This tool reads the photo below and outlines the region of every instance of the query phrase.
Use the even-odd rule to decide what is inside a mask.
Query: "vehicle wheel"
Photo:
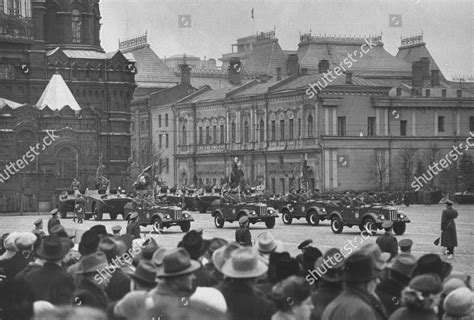
[[[109,214],[110,216],[111,221],[112,220],[116,220],[118,215],[117,213],[111,213]]]
[[[405,233],[406,229],[406,223],[404,222],[399,222],[394,224],[393,229],[396,235],[403,235]]]
[[[339,217],[337,216],[336,216],[331,219],[331,228],[334,233],[338,234],[342,232],[343,230],[343,223]]]
[[[222,216],[220,214],[216,214],[218,215],[215,215],[214,219],[214,223],[217,228],[223,228],[224,224],[224,220]]]
[[[60,215],[62,219],[67,218],[67,211],[65,210],[61,210],[60,213]]]
[[[310,211],[308,214],[307,220],[310,225],[315,226],[319,225],[319,218],[316,211]]]
[[[185,221],[180,224],[180,229],[181,227],[182,232],[188,232],[190,230],[191,226],[191,225],[190,221]]]
[[[266,220],[265,219],[265,224],[268,229],[272,229],[275,225],[276,224],[276,220],[274,217]]]
[[[162,229],[162,224],[161,219],[157,216],[155,216],[152,220],[153,230],[157,233],[161,233]]]
[[[371,218],[367,218],[363,221],[362,230],[362,231],[367,230],[371,230],[370,235],[373,236],[376,234],[377,230],[377,228],[373,219]]]
[[[290,213],[286,210],[283,212],[282,219],[283,223],[287,225],[291,224],[292,223],[292,219],[293,219]]]

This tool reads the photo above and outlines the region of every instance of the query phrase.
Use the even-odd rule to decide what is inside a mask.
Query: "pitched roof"
[[[410,66],[414,62],[419,60],[424,57],[429,57],[429,70],[440,70],[440,77],[445,78],[435,61],[431,55],[424,42],[421,42],[413,44],[399,47],[399,50],[396,56],[397,58],[402,59],[410,63]]]
[[[54,74],[51,78],[48,84],[36,105],[37,105],[40,110],[47,106],[52,110],[59,110],[66,106],[70,106],[71,109],[77,111],[81,110],[81,108],[74,97],[64,80],[60,74]]]
[[[260,74],[277,75],[277,68],[281,68],[282,75],[287,75],[287,56],[280,46],[277,38],[273,39],[267,39],[256,42],[253,49],[250,53],[243,67],[244,71],[248,73]]]
[[[132,59],[136,61],[137,73],[135,76],[135,81],[139,87],[142,86],[154,86],[158,88],[172,87],[181,82],[151,48],[149,44],[146,44],[141,46],[122,51],[124,55],[127,59]]]
[[[0,97],[0,109],[1,109],[6,106],[8,106],[13,109],[15,109],[21,106],[22,104],[16,102],[3,98]]]

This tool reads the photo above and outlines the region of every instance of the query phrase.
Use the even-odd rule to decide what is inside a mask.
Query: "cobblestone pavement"
[[[324,251],[331,247],[343,247],[351,240],[358,238],[354,243],[363,243],[358,227],[349,228],[345,227],[342,234],[333,234],[328,221],[324,221],[314,227],[308,225],[304,219],[294,220],[292,225],[284,225],[282,221],[278,219],[276,226],[270,230],[274,237],[284,242],[284,248],[294,255],[298,253],[297,247],[300,242],[309,238],[313,239],[314,245]],[[412,250],[415,257],[429,252],[441,253],[442,248],[434,246],[433,242],[439,235],[441,213],[444,207],[443,205],[421,206],[417,205],[406,208],[402,205],[401,210],[407,213],[412,222],[408,224],[406,233],[402,236],[398,236],[397,239],[411,238],[414,242]],[[454,260],[450,260],[455,269],[473,274],[474,254],[474,205],[458,205],[454,207],[460,212],[456,222],[459,248],[456,248]],[[194,220],[192,228],[204,228],[204,238],[221,237],[233,242],[237,222],[231,223],[226,223],[223,229],[217,229],[214,225],[212,217],[208,214],[193,213]],[[28,231],[33,228],[32,222],[39,217],[43,217],[45,227],[50,215],[26,215],[24,216],[0,216],[0,234],[17,230]],[[83,231],[98,223],[104,224],[110,233],[113,225],[121,225],[123,233],[127,224],[124,220],[109,221],[106,213],[102,222],[86,221],[82,224],[73,223],[71,218],[63,219],[62,224],[67,228],[73,228]],[[183,234],[178,226],[165,229],[162,234],[154,235],[160,245],[166,247],[175,247],[182,238]],[[260,233],[268,230],[262,222],[251,226],[251,232],[254,240]],[[153,230],[151,226],[141,228],[144,237]],[[375,237],[373,237],[365,242],[375,241]],[[379,236],[383,231],[379,231]]]

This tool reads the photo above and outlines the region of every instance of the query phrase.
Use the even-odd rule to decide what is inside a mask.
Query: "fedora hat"
[[[410,281],[409,286],[410,288],[418,291],[425,295],[433,294],[437,294],[441,293],[443,289],[441,279],[435,274],[423,274],[415,277]]]
[[[222,268],[225,263],[231,256],[232,252],[242,247],[239,243],[235,242],[231,243],[218,249],[213,253],[212,258],[212,259],[215,269],[222,273]]]
[[[329,269],[325,265],[324,268],[327,271],[322,273],[321,278],[328,282],[338,282],[342,280],[341,269],[344,264],[344,256],[339,249],[335,248],[330,248],[325,252],[323,256],[318,258],[315,263],[314,266],[315,269],[320,270],[323,266],[324,262],[328,261],[335,261],[337,264],[331,264]],[[336,259],[337,256],[340,259]]]
[[[378,278],[381,274],[381,270],[377,268],[375,262],[372,257],[365,254],[361,252],[356,252],[352,254],[345,260],[343,270],[343,280],[347,282],[353,282],[351,283],[362,282],[367,282],[374,279]]]
[[[162,265],[164,256],[168,249],[161,247],[154,252],[151,261],[157,267]]]
[[[78,250],[81,255],[85,255],[93,253],[96,251],[100,240],[99,236],[94,231],[88,230],[82,234],[82,236],[79,245]]]
[[[175,248],[167,251],[163,258],[163,262],[161,268],[158,269],[157,273],[157,277],[171,277],[175,276],[188,274],[193,272],[201,267],[199,262],[191,260],[189,253],[183,248]]]
[[[474,293],[470,289],[466,287],[462,287],[455,290],[448,294],[445,299],[443,304],[445,312],[446,319],[453,319],[467,317],[474,311],[473,307],[474,297]]]
[[[151,238],[148,238],[142,245],[139,259],[140,258],[147,260],[151,260],[155,251],[159,248],[158,244],[156,243],[155,239]]]
[[[382,252],[379,246],[375,243],[368,243],[360,248],[359,252],[364,254],[374,259],[376,266],[378,269],[382,269],[387,261],[389,260],[391,256],[390,253],[386,252]]]
[[[203,239],[201,234],[195,230],[191,230],[184,235],[182,241],[177,246],[184,248],[189,254],[192,259],[197,259],[203,255],[208,249],[210,245],[210,241]]]
[[[228,243],[226,239],[215,237],[217,238],[213,238],[210,240],[210,244],[209,247],[207,251],[210,257],[211,256],[212,258],[213,253],[218,249],[227,245]]]
[[[257,238],[257,247],[258,251],[265,254],[270,253],[276,251],[277,248],[282,246],[282,242],[274,239],[273,235],[271,233],[267,232],[262,232]]]
[[[126,272],[131,278],[139,281],[144,282],[147,284],[154,285],[157,283],[156,280],[156,267],[149,261],[143,260],[138,263],[138,264],[134,272],[130,271]]]
[[[93,254],[86,256],[83,257],[79,264],[79,265],[78,269],[76,273],[79,274],[84,274],[96,272],[99,270],[104,268],[108,266],[106,255],[102,252],[101,253],[100,251]]]
[[[396,272],[408,278],[410,278],[412,272],[415,267],[417,260],[414,256],[407,254],[403,254],[401,255],[397,255],[392,263],[388,268],[391,270]]]
[[[245,247],[236,250],[232,253],[230,259],[226,261],[222,268],[222,273],[226,276],[232,278],[255,278],[259,277],[263,275],[267,272],[268,268],[262,260],[258,258],[256,252],[249,247]]]
[[[63,247],[63,244],[60,237],[56,235],[49,235],[43,239],[42,243],[36,254],[37,256],[46,260],[60,260],[66,255],[66,251]]]
[[[452,270],[452,266],[449,263],[442,261],[439,255],[433,253],[429,253],[424,255],[418,259],[417,263],[412,273],[412,278],[419,275],[424,274],[432,273],[436,274],[443,280],[449,275]]]
[[[94,231],[100,237],[107,236],[108,234],[105,225],[100,224],[92,226],[89,230]]]

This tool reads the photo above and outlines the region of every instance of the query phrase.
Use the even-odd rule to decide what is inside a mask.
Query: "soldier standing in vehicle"
[[[446,247],[447,251],[448,258],[452,258],[454,254],[454,249],[457,245],[457,238],[456,225],[454,220],[459,216],[457,210],[453,209],[453,202],[449,200],[446,200],[446,209],[442,211],[441,225],[441,229],[442,233],[441,238],[441,246]]]
[[[252,237],[249,228],[250,223],[248,218],[247,216],[243,216],[239,219],[239,223],[240,227],[236,230],[235,235],[235,239],[240,245],[245,246],[252,246]]]
[[[74,178],[71,184],[71,189],[74,190],[79,190],[80,188],[80,182],[76,179],[78,178]]]
[[[382,252],[386,252],[390,253],[391,257],[391,259],[395,257],[398,253],[398,242],[396,238],[392,235],[393,221],[385,221],[382,225],[382,226],[385,230],[385,234],[381,236],[379,236],[376,240],[377,245],[379,246]]]
[[[79,223],[83,223],[85,206],[85,199],[81,196],[83,195],[79,193],[76,198],[75,200],[74,207],[74,216],[73,220],[74,222],[77,217],[77,222]]]
[[[141,238],[140,233],[140,226],[137,220],[138,220],[138,213],[136,212],[132,212],[129,219],[126,229],[126,234],[132,235],[133,239],[137,239]]]

